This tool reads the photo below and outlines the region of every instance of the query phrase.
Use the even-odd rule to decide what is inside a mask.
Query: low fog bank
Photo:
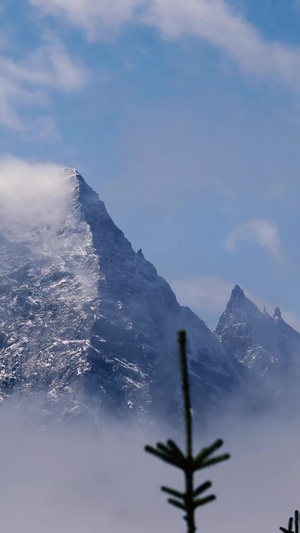
[[[85,424],[79,426],[37,428],[32,421],[32,413],[11,405],[0,408],[1,437],[0,442],[0,512],[2,528],[5,532],[42,533],[183,533],[185,529],[181,511],[169,506],[159,488],[162,483],[179,489],[183,488],[181,474],[143,451],[145,443],[155,444],[157,440],[164,440],[170,435],[166,429],[127,429],[125,425],[111,425],[96,431]],[[230,430],[226,429],[227,424],[195,439],[195,449],[210,444],[215,437],[225,437],[224,451],[231,451],[232,457],[230,461],[203,471],[199,477],[199,482],[212,479],[218,499],[197,512],[199,532],[218,533],[274,533],[281,525],[286,526],[288,518],[299,505],[300,491],[299,418],[295,417],[291,422],[272,418],[256,421],[230,422]]]
[[[97,430],[89,427],[88,423],[83,422],[81,427],[68,425],[64,427],[48,426],[40,429],[30,420],[36,416],[23,408],[20,412],[17,406],[1,407],[0,416],[1,433],[0,444],[0,513],[2,526],[4,533],[41,533],[92,533],[96,532],[117,533],[167,531],[181,532],[181,528],[176,519],[178,515],[167,508],[157,486],[170,474],[167,467],[160,465],[143,451],[146,437],[139,430],[128,432],[124,426],[110,425]]]

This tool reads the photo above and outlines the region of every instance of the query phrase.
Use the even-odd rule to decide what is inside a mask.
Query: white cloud
[[[27,55],[24,60],[17,62],[9,58],[5,57],[0,58],[0,70],[9,77],[15,80],[19,80],[25,83],[50,87],[65,91],[68,91],[80,88],[84,82],[84,76],[82,67],[79,62],[69,56],[63,44],[56,39],[50,38],[47,43],[40,46],[37,50],[32,53]]]
[[[25,106],[45,105],[49,102],[51,91],[55,90],[65,92],[77,90],[84,84],[86,77],[84,68],[79,60],[70,56],[62,43],[52,36],[47,35],[44,43],[35,50],[25,55],[23,59],[16,61],[4,54],[0,56],[0,125],[15,130],[28,129],[28,124],[22,120],[20,109]]]
[[[279,42],[267,41],[253,26],[232,10],[224,0],[187,0],[183,3],[179,0],[153,0],[148,16],[150,21],[157,25],[168,35],[172,37],[177,37],[183,34],[190,34],[204,38],[227,53],[229,57],[235,61],[242,71],[255,74],[275,76],[297,85],[300,89],[300,50],[291,48]]]
[[[0,230],[12,230],[16,227],[24,228],[26,225],[35,226],[47,225],[53,223],[59,224],[65,215],[70,194],[66,181],[62,176],[62,169],[59,165],[35,162],[31,162],[21,159],[7,156],[0,158]]]
[[[46,14],[62,16],[74,25],[85,30],[89,38],[94,39],[103,35],[103,31],[108,29],[117,28],[128,22],[131,22],[135,16],[136,9],[147,3],[147,0],[30,0],[30,4],[39,8]]]
[[[225,310],[232,291],[236,283],[235,282],[216,277],[207,276],[196,278],[191,278],[183,280],[172,280],[170,284],[176,295],[181,305],[188,306],[201,316],[202,312],[215,318],[218,318]],[[267,312],[272,315],[279,302],[267,300],[255,294],[247,289],[243,289],[247,298],[249,298],[262,312],[265,306]],[[281,308],[283,319],[296,330],[300,332],[300,318],[295,312]]]
[[[275,258],[280,261],[284,261],[285,254],[281,241],[278,228],[276,224],[267,220],[260,219],[256,219],[243,224],[236,226],[228,236],[225,241],[225,249],[232,252],[236,249],[239,242],[242,241],[252,242],[267,250]]]
[[[39,8],[42,13],[63,17],[72,24],[84,30],[90,39],[103,37],[103,29],[120,28],[123,24],[132,22],[146,24],[156,27],[166,36],[173,38],[178,38],[184,35],[192,35],[206,40],[214,46],[225,52],[238,66],[244,72],[264,76],[269,76],[288,83],[298,90],[300,89],[300,49],[280,42],[267,40],[253,25],[249,23],[224,0],[158,0],[29,0],[32,5]]]

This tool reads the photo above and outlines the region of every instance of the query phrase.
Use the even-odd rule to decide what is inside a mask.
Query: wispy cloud
[[[80,89],[85,82],[85,69],[79,60],[71,56],[62,42],[51,35],[46,35],[44,41],[36,50],[29,52],[20,60],[15,60],[4,54],[0,55],[0,125],[13,130],[27,129],[28,125],[22,118],[21,108],[32,107],[49,104],[52,90],[61,91],[66,93]]]
[[[52,87],[60,90],[67,91],[75,90],[81,87],[84,81],[83,68],[79,61],[69,55],[63,43],[55,37],[48,35],[46,38],[46,42],[33,52],[28,54],[23,60],[17,62],[7,57],[0,58],[0,65],[1,71],[11,78],[17,80],[30,84],[35,84],[48,87]]]
[[[117,29],[125,23],[132,22],[135,18],[137,9],[147,4],[149,0],[29,0],[29,3],[33,6],[40,8],[43,13],[58,16],[62,16],[73,25],[84,30],[89,38],[93,40],[102,37],[104,32],[109,29]]]
[[[254,25],[248,22],[224,0],[157,0],[29,0],[31,5],[40,9],[42,13],[57,16],[61,16],[75,26],[84,30],[90,39],[102,38],[106,29],[119,28],[126,23],[141,23],[156,27],[166,36],[173,38],[179,38],[185,35],[193,35],[207,41],[225,53],[239,68],[242,72],[272,78],[290,84],[295,90],[300,90],[300,49],[281,42],[273,41],[266,38],[256,29]]]
[[[225,249],[231,252],[236,250],[239,242],[244,241],[257,244],[259,246],[265,249],[275,258],[280,262],[285,261],[285,254],[279,233],[279,229],[275,223],[264,219],[256,219],[243,224],[236,226],[226,238],[225,243]]]

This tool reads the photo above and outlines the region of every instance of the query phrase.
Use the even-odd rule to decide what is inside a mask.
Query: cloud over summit
[[[59,165],[26,161],[22,159],[10,157],[0,157],[0,230],[6,230],[16,226],[41,226],[54,223],[56,224],[60,222],[65,213],[66,208],[69,195],[69,188],[67,182],[63,177],[62,169]]]

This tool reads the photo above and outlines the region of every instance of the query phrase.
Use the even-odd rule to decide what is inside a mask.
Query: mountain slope
[[[108,215],[104,204],[76,171],[68,168],[57,180],[57,186],[28,191],[25,204],[15,205],[15,197],[8,203],[5,197],[0,197],[0,258],[3,266],[0,273],[0,391],[2,399],[16,392],[22,395],[39,395],[46,399],[43,404],[50,410],[58,403],[63,415],[80,413],[85,409],[95,410],[102,408],[120,416],[141,413],[158,412],[162,415],[176,412],[180,395],[176,334],[178,329],[186,328],[189,338],[189,354],[196,408],[201,405],[204,397],[216,407],[237,394],[244,376],[241,366],[226,348],[191,310],[180,306],[167,282],[158,275],[153,265],[146,260],[141,251],[135,253],[130,244]]]

